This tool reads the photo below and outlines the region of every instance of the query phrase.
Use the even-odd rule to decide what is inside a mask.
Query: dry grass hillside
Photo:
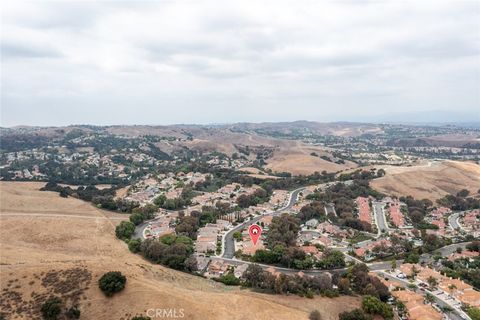
[[[419,199],[425,198],[433,200],[439,199],[447,194],[455,194],[462,189],[468,189],[472,194],[476,194],[480,187],[480,165],[470,162],[447,161],[441,162],[430,162],[423,165],[407,167],[384,167],[387,173],[384,177],[372,181],[371,185],[376,189],[382,192],[398,196],[407,195],[411,195]]]
[[[333,160],[335,160],[332,155],[321,148],[304,144],[300,142],[296,142],[293,146],[275,151],[273,157],[267,160],[266,168],[270,169],[275,172],[289,172],[295,175],[304,174],[311,174],[316,171],[320,172],[324,171],[331,172],[336,172],[357,167],[357,164],[346,160],[344,164],[340,164],[322,159],[321,156],[326,156]],[[314,157],[312,153],[318,154]]]
[[[139,256],[130,253],[125,244],[114,237],[114,227],[124,215],[103,212],[80,200],[60,198],[56,193],[37,191],[44,184],[32,183],[0,182],[0,242],[1,246],[0,257],[0,312],[8,314],[7,319],[39,319],[39,306],[50,294],[61,296],[70,304],[79,303],[83,319],[127,319],[133,315],[143,313],[150,308],[183,309],[186,319],[307,319],[310,311],[318,308],[324,319],[336,319],[339,312],[357,307],[360,299],[352,297],[307,299],[293,296],[278,296],[255,293],[225,286],[202,278],[179,272],[146,262]],[[120,271],[128,277],[126,289],[112,298],[106,298],[98,288],[97,281],[102,274],[114,270]]]

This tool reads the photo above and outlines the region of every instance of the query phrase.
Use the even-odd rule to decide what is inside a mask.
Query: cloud
[[[15,58],[56,58],[61,57],[60,53],[54,50],[46,48],[31,46],[30,44],[7,42],[8,41],[2,42],[0,47],[2,59]]]
[[[352,1],[331,2],[311,1],[179,1],[128,2],[11,2],[5,5],[2,14],[2,124],[134,123],[155,123],[293,120],[353,120],[360,115],[365,119],[401,110],[410,113],[432,110],[456,110],[472,114],[479,105],[480,53],[480,8],[472,2]]]

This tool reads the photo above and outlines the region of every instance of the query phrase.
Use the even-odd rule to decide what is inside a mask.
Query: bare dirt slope
[[[480,165],[470,162],[447,161],[441,162],[430,162],[424,165],[408,167],[384,167],[387,173],[384,177],[372,181],[371,185],[376,189],[382,192],[398,196],[404,196],[411,195],[419,199],[426,198],[434,201],[448,194],[455,194],[462,189],[468,189],[472,194],[476,194],[480,187]]]
[[[82,319],[127,319],[134,314],[144,314],[148,308],[184,309],[185,319],[307,319],[310,310],[317,309],[322,313],[323,319],[336,319],[339,312],[359,306],[359,298],[347,297],[332,299],[318,297],[311,299],[289,296],[266,295],[224,286],[215,282],[152,264],[129,252],[125,244],[114,237],[114,225],[119,222],[122,215],[103,212],[77,199],[63,199],[54,193],[37,191],[44,184],[34,183],[0,182],[0,273],[0,312],[8,314],[7,319],[39,319],[39,306],[51,294],[62,296],[69,306],[74,303],[80,305]],[[116,269],[127,276],[127,285],[125,290],[112,298],[106,298],[98,288],[97,281],[102,274]]]

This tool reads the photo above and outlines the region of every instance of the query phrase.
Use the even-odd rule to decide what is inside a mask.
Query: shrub
[[[136,253],[140,252],[141,247],[141,243],[142,243],[141,239],[131,239],[128,243],[128,247],[131,252]]]
[[[135,316],[129,320],[151,320],[151,318],[146,316],[141,316],[142,315],[138,316]]]
[[[236,278],[232,271],[220,277],[218,280],[226,285],[228,285],[235,286],[240,285],[240,279]]]
[[[137,225],[141,224],[144,220],[145,219],[142,213],[140,212],[135,212],[131,214],[129,218],[130,222],[131,222],[135,225]]]
[[[41,308],[41,312],[44,319],[49,320],[56,320],[60,314],[62,309],[62,301],[57,297],[52,297],[48,299],[47,299]]]
[[[131,238],[131,237],[134,233],[135,229],[135,225],[132,222],[122,221],[116,228],[115,232],[118,239],[127,240]]]
[[[393,319],[393,312],[391,306],[381,301],[376,297],[370,296],[365,296],[362,301],[362,309],[367,313],[372,314],[376,314],[380,315],[386,320]]]
[[[79,319],[80,317],[80,310],[75,306],[73,306],[67,310],[66,315],[68,319]]]
[[[306,294],[305,292],[305,297],[311,299],[315,298],[314,297],[314,295],[313,291],[309,290],[307,290]]]
[[[469,308],[467,311],[467,313],[471,318],[473,320],[480,320],[480,309],[478,308]]]
[[[467,250],[471,251],[475,251],[479,252],[480,250],[480,241],[473,241],[473,242],[469,244],[466,246]]]
[[[314,310],[310,313],[309,318],[309,320],[322,320],[322,318],[320,312],[318,310]]]
[[[117,271],[112,271],[104,274],[99,280],[99,288],[103,291],[105,295],[109,297],[113,295],[113,294],[121,291],[124,289],[126,282],[126,277],[119,272]]]
[[[361,309],[355,309],[349,312],[348,311],[340,313],[339,316],[339,320],[371,320],[372,318],[368,315],[364,313]]]

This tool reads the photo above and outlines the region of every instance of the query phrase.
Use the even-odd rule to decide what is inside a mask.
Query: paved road
[[[376,224],[377,224],[378,234],[379,236],[383,231],[387,231],[391,228],[388,227],[388,223],[387,223],[384,211],[384,204],[381,202],[374,201],[372,204],[373,208],[374,216]]]
[[[136,226],[135,229],[134,233],[132,236],[132,238],[137,239],[137,238],[143,240],[145,239],[143,235],[145,229],[150,223],[155,221],[158,218],[154,218],[154,219],[146,221]],[[168,210],[165,212],[169,213],[173,213],[177,211],[171,211]],[[177,210],[180,211],[182,210]]]
[[[347,268],[343,268],[330,270],[303,270],[281,267],[271,266],[273,265],[258,264],[265,269],[272,267],[279,272],[288,274],[292,274],[297,273],[301,271],[305,274],[312,275],[318,275],[327,272],[339,272],[347,270]],[[370,270],[375,271],[391,270],[391,261],[382,261],[380,262],[366,263]],[[465,247],[469,242],[459,243],[450,245],[436,250],[436,252],[440,252],[443,256],[447,256],[455,251],[459,247],[465,248]],[[230,258],[215,256],[210,257],[211,260],[220,260],[225,261],[236,266],[244,264],[252,264],[252,262],[240,260],[234,258]],[[335,248],[335,249],[343,252],[347,259],[353,261],[357,263],[364,263],[364,262],[356,258],[349,255],[346,251],[349,248]],[[431,262],[432,255],[428,254],[421,255],[421,261],[427,263]],[[404,260],[396,260],[396,265],[398,266],[402,264]]]
[[[133,233],[132,238],[137,239],[145,240],[143,234],[144,230],[148,225],[150,223],[155,220],[150,220],[145,222],[144,222],[139,225],[138,224],[135,228],[134,235]]]
[[[439,252],[444,257],[456,252],[457,248],[461,247],[461,248],[465,249],[467,244],[471,243],[469,242],[461,242],[463,243],[458,243],[449,245],[438,249],[433,252]]]
[[[233,258],[233,259],[216,256],[211,256],[209,259],[214,260],[227,262],[232,265],[238,266],[246,264],[255,264],[260,266],[264,269],[273,268],[278,272],[286,274],[296,274],[300,272],[304,273],[304,274],[312,276],[319,275],[324,273],[328,273],[343,272],[347,270],[347,268],[332,269],[326,270],[321,270],[317,269],[313,270],[302,270],[275,266],[264,264],[240,260]]]
[[[463,212],[457,212],[452,214],[451,214],[448,219],[449,224],[452,229],[454,230],[459,229],[463,229],[461,225],[460,225],[458,220],[460,216]]]
[[[290,209],[297,201],[300,192],[306,188],[302,187],[295,190],[290,194],[290,197],[287,205],[280,209],[276,211],[266,214],[255,217],[250,220],[243,223],[239,224],[229,231],[223,236],[223,250],[221,256],[224,258],[231,259],[234,257],[235,249],[233,234],[238,231],[255,223],[265,216],[274,215],[278,215],[283,212]]]

